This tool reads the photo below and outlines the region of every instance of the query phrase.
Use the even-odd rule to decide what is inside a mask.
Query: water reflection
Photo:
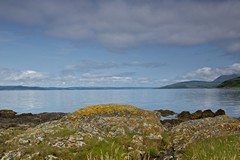
[[[68,91],[0,91],[0,109],[11,109],[15,110],[20,113],[25,112],[39,113],[40,112],[72,112],[77,109],[86,106],[95,104],[112,103],[116,103],[131,104],[140,107],[140,108],[152,110],[157,109],[168,109],[172,110],[176,112],[180,112],[184,110],[193,111],[207,109],[211,109],[215,111],[220,108],[224,109],[230,116],[240,116],[240,90],[218,89],[187,89],[153,90],[148,90],[90,90]]]

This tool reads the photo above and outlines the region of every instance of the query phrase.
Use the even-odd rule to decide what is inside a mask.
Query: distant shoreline
[[[29,86],[0,86],[0,91],[4,91],[21,90],[120,90],[137,89],[158,89],[154,87],[45,87]]]

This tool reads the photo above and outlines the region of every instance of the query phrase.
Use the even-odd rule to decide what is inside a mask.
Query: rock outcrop
[[[26,129],[30,127],[35,127],[35,126],[46,122],[60,119],[64,116],[68,114],[66,113],[57,112],[49,113],[44,113],[36,114],[28,113],[18,114],[14,111],[10,110],[0,110],[0,130],[1,128],[6,129],[12,127],[20,129]]]
[[[187,121],[183,122],[176,126],[172,128],[171,132],[173,136],[173,143],[175,150],[179,151],[183,150],[186,146],[194,142],[212,137],[217,137],[229,135],[240,135],[240,122],[239,120],[235,118],[231,118],[227,116],[223,115],[224,116],[220,116],[209,118],[200,119]]]
[[[39,125],[34,128],[31,128],[16,136],[4,142],[4,147],[0,147],[0,158],[2,155],[2,159],[11,159],[12,156],[15,160],[22,159],[75,159],[86,159],[92,156],[98,159],[99,153],[105,154],[104,150],[109,147],[111,151],[117,149],[126,154],[121,154],[121,158],[125,158],[128,156],[133,158],[144,156],[151,152],[152,155],[154,153],[159,154],[161,150],[168,147],[161,134],[164,132],[164,128],[159,121],[160,117],[159,113],[152,111],[145,111],[129,105],[119,105],[107,104],[105,105],[99,105],[83,108],[58,120],[44,123]]]

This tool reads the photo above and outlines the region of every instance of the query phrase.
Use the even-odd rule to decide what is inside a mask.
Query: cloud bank
[[[228,75],[235,74],[240,75],[240,63],[236,63],[224,68],[216,68],[204,67],[192,72],[188,73],[183,76],[184,79],[191,80],[197,80],[212,81],[218,77],[222,75]]]
[[[30,26],[47,35],[65,39],[77,41],[86,40],[90,40],[111,48],[126,48],[150,44],[163,44],[186,45],[191,45],[228,40],[232,40],[228,47],[228,51],[239,51],[240,25],[240,1],[236,0],[221,0],[217,1],[213,0],[208,1],[190,0],[161,0],[157,1],[153,0],[144,1],[130,0],[118,0],[110,1],[102,0],[98,1],[86,0],[31,0],[12,0],[8,1],[0,1],[0,21],[14,23],[24,26]]]
[[[151,86],[159,82],[154,79],[143,77],[136,76],[136,72],[122,72],[124,71],[114,72],[107,71],[101,72],[102,71],[96,72],[83,72],[79,74],[59,74],[55,75],[55,74],[46,73],[30,70],[19,71],[17,70],[2,68],[0,68],[0,86],[7,86],[18,85],[31,86],[54,87],[65,87],[88,86]]]

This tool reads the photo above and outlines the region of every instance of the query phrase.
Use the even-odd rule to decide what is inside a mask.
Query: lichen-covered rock
[[[156,145],[161,145],[162,137],[162,132],[164,132],[164,128],[159,120],[161,118],[157,112],[144,110],[128,105],[103,104],[105,105],[98,105],[82,108],[73,113],[66,116],[59,120],[44,123],[29,129],[22,134],[20,134],[3,143],[7,146],[4,150],[3,157],[9,157],[18,152],[18,159],[25,158],[39,152],[39,155],[34,155],[39,158],[52,159],[56,156],[60,158],[62,154],[74,156],[79,155],[83,150],[87,150],[94,148],[93,143],[111,143],[119,139],[126,141],[122,144],[120,140],[121,145],[125,145],[123,149],[133,148],[133,150],[137,150],[141,153],[147,153],[147,149]],[[48,156],[49,151],[54,152],[54,157]],[[1,146],[0,151],[1,153]]]
[[[207,118],[196,120],[192,120],[184,122],[172,128],[171,133],[172,133],[174,138],[173,140],[174,146],[177,151],[179,151],[183,149],[189,144],[194,142],[195,141],[201,140],[212,137],[217,137],[227,135],[236,134],[240,134],[240,121],[234,118],[232,118],[225,116],[216,116],[218,117],[211,118]]]

